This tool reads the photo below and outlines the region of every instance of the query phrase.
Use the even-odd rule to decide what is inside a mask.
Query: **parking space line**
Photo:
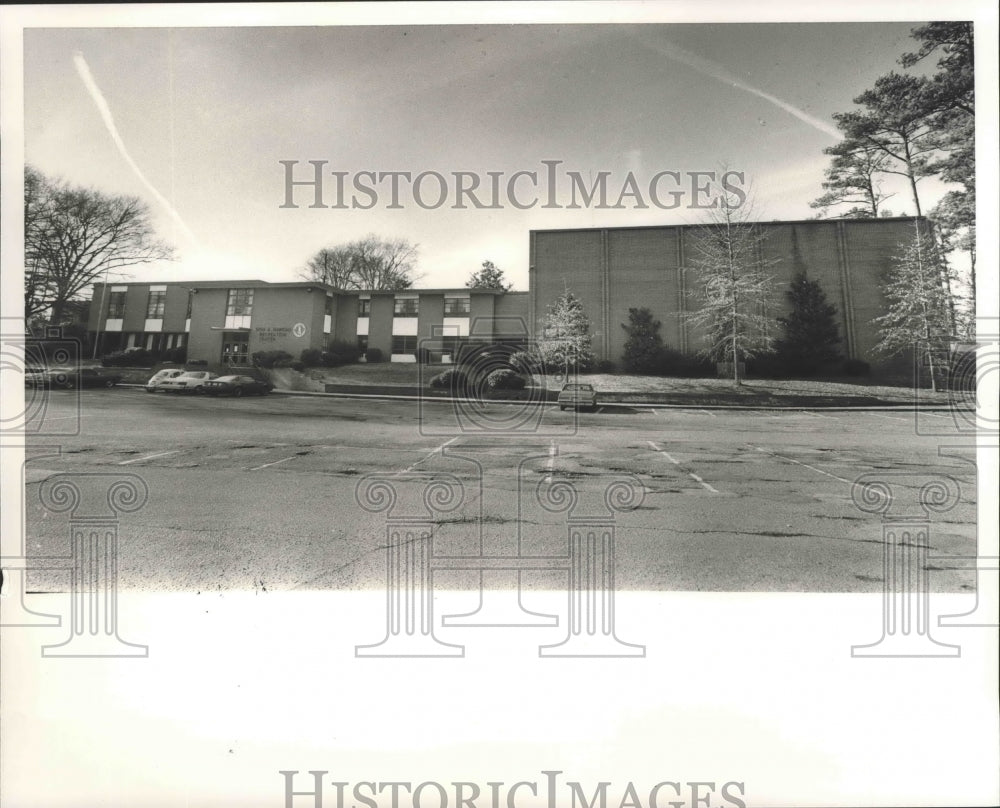
[[[647,441],[648,445],[655,451],[663,455],[671,462],[675,465],[682,468],[682,470],[706,489],[713,493],[720,493],[719,491],[706,482],[698,475],[682,467],[680,462],[652,441]]]
[[[702,409],[698,411],[705,413],[714,418],[718,417],[713,413],[710,411],[703,409]]]
[[[885,419],[899,421],[909,421],[909,418],[902,418],[894,416],[879,414],[881,413],[869,413],[872,415]]]
[[[436,448],[434,450],[424,457],[412,464],[401,472],[398,474],[404,474],[409,472],[436,455],[442,452],[444,448],[456,441],[460,436],[456,435]]]
[[[830,416],[825,415],[809,411],[800,411],[804,414],[814,417],[828,419],[833,420],[837,420]]]
[[[596,412],[598,413],[602,413],[604,411],[604,407],[602,406],[600,406],[597,410]]]
[[[294,455],[282,459],[251,468],[250,471],[254,471],[258,470],[282,463],[286,462],[293,459],[300,455]]]
[[[788,461],[805,467],[820,474],[833,478],[848,484],[853,484],[853,481],[838,476],[795,459],[771,451],[760,447],[754,447],[758,451],[780,459]]]
[[[171,450],[142,457],[119,462],[118,465],[125,465],[161,457],[177,453],[181,450]]]

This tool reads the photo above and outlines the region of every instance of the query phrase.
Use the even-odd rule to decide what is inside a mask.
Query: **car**
[[[207,371],[185,371],[179,375],[163,381],[160,388],[167,392],[185,392],[204,393],[204,382],[217,378],[217,374]]]
[[[232,395],[236,397],[255,394],[266,395],[273,387],[269,382],[248,376],[236,375],[228,375],[204,382],[204,392],[209,395]]]
[[[184,369],[172,368],[163,369],[154,374],[147,382],[144,387],[147,393],[154,393],[158,390],[162,390],[166,389],[164,384],[167,380],[175,378],[185,373]]]
[[[88,387],[114,387],[123,379],[122,375],[114,372],[106,372],[101,369],[90,367],[79,368],[69,367],[56,367],[47,369],[38,369],[25,373],[24,380],[26,386],[70,389]]]
[[[576,409],[586,407],[592,410],[597,408],[596,392],[592,385],[579,383],[566,383],[560,392],[557,400],[560,410],[570,407]]]

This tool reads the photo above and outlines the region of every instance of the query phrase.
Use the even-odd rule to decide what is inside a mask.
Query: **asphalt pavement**
[[[975,588],[975,575],[947,562],[976,552],[976,468],[962,458],[939,453],[940,439],[919,434],[911,412],[725,410],[607,407],[592,413],[560,412],[557,407],[288,396],[230,399],[172,395],[122,389],[51,392],[27,402],[35,420],[25,471],[26,548],[28,556],[51,568],[69,553],[70,512],[57,513],[41,503],[41,489],[57,475],[70,474],[82,486],[108,485],[107,475],[138,475],[148,488],[148,502],[120,518],[118,576],[122,589],[189,592],[372,589],[385,585],[387,526],[407,515],[433,526],[435,552],[450,555],[566,555],[568,526],[583,523],[613,524],[616,542],[615,585],[621,590],[809,592],[879,592],[883,584],[882,518],[857,508],[851,487],[862,474],[890,476],[901,482],[902,497],[917,496],[928,475],[949,475],[962,491],[957,505],[933,516],[929,544],[931,590],[961,592]],[[67,591],[67,569],[31,570],[30,591]],[[389,512],[363,507],[364,489],[377,476],[398,500]],[[422,506],[428,474],[444,480],[456,496],[444,509]],[[539,569],[521,573],[525,590],[564,587],[563,572]],[[459,589],[475,586],[477,573],[465,569],[437,572],[441,584]],[[634,498],[618,510],[608,509],[607,486],[628,481]],[[564,491],[576,499],[573,508],[546,507],[541,500]]]

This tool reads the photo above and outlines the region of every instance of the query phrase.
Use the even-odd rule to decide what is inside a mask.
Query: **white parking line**
[[[714,418],[718,417],[713,413],[710,411],[703,409],[702,409],[698,411],[705,413]]]
[[[550,445],[548,451],[548,458],[546,462],[546,469],[548,473],[545,478],[545,484],[551,484],[552,480],[552,475],[554,468],[555,458],[558,452],[554,439],[550,439]]]
[[[119,462],[118,465],[125,465],[161,457],[177,453],[181,450],[172,450],[141,457]]]
[[[832,420],[837,420],[829,416],[809,411],[802,411],[803,414],[808,415],[814,417],[827,419]]]
[[[282,459],[251,468],[250,471],[254,471],[258,470],[282,463],[286,462],[293,459],[300,455],[294,455]]]
[[[455,436],[450,439],[439,446],[427,455],[414,463],[398,474],[408,473],[429,459],[442,452],[444,448],[456,441],[461,436]]]
[[[652,441],[647,441],[648,445],[655,451],[663,455],[676,466],[681,467],[681,463]],[[720,493],[719,491],[706,482],[698,475],[686,469],[682,469],[693,479],[695,480],[706,489],[713,493]]]
[[[760,447],[754,447],[759,451],[768,455],[788,461],[805,467],[818,473],[838,480],[848,484],[853,484],[853,481],[841,477],[792,458],[782,455]]]
[[[872,415],[885,419],[897,421],[906,421],[910,420],[910,419],[876,413],[869,413]]]

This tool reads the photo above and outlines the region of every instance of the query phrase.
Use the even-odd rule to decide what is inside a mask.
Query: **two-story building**
[[[254,352],[284,350],[297,358],[305,348],[322,349],[337,341],[355,344],[363,354],[375,349],[392,362],[415,362],[421,349],[438,362],[456,356],[461,344],[469,340],[515,343],[528,340],[527,293],[465,288],[393,291],[346,291],[315,282],[268,283],[260,280],[108,284],[95,284],[88,328],[97,341],[99,354],[139,347],[158,352],[186,347],[188,359],[239,366],[250,364]]]

